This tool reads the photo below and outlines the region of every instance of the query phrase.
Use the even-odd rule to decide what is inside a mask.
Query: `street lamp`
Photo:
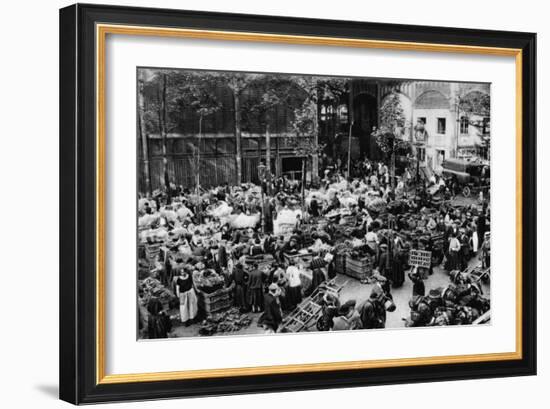
[[[416,164],[416,184],[418,188],[419,177],[420,175],[420,169],[421,153],[420,149],[424,147],[427,140],[427,136],[428,136],[427,132],[425,128],[425,120],[418,118],[417,123],[414,127],[414,133],[417,163]]]
[[[266,165],[262,163],[260,163],[258,167],[258,173],[260,181],[261,206],[261,221],[262,233],[265,233],[265,226],[266,225],[265,216],[264,192],[263,186],[265,178],[266,172]]]

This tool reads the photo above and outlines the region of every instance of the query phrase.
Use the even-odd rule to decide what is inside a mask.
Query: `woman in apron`
[[[191,275],[185,270],[181,270],[180,275],[175,279],[176,293],[179,300],[180,316],[181,322],[187,326],[196,318],[198,311],[197,297],[193,287],[193,283]]]

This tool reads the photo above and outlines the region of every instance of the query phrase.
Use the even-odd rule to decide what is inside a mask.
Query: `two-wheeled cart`
[[[340,292],[347,282],[347,280],[341,283],[337,283],[337,279],[335,278],[319,285],[311,295],[305,299],[288,315],[284,318],[279,330],[279,332],[293,333],[305,331],[316,325],[322,313],[323,298],[327,293],[337,298]]]

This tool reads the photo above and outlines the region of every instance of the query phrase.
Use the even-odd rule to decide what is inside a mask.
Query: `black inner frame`
[[[463,29],[281,17],[78,4],[60,9],[60,398],[75,404],[98,402],[282,391],[481,378],[536,374],[536,103],[536,34],[530,33]],[[522,271],[523,275],[522,302],[522,359],[518,360],[349,370],[307,373],[210,378],[206,379],[110,384],[96,384],[96,192],[95,178],[96,172],[95,27],[96,23],[103,23],[300,35],[513,48],[521,49],[523,53],[522,127],[523,135],[522,168],[523,204]]]

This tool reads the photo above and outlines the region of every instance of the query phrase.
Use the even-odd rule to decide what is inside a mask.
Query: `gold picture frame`
[[[184,26],[186,21],[193,21],[194,15],[189,16],[186,12],[179,12],[182,26],[164,25],[159,12],[157,25],[139,24],[139,17],[133,24],[129,22],[133,15],[152,17],[154,10],[121,8],[129,12],[124,21],[107,22],[118,18],[111,8],[80,6],[72,6],[62,10],[61,15],[70,29],[64,32],[75,34],[78,21],[85,18],[87,29],[85,41],[86,55],[94,55],[93,78],[94,89],[86,91],[94,96],[95,128],[94,146],[96,153],[94,163],[95,215],[95,248],[94,301],[95,308],[94,327],[94,349],[89,356],[94,356],[93,372],[87,367],[86,383],[95,385],[90,392],[60,392],[65,399],[74,402],[102,401],[111,397],[103,392],[103,388],[122,386],[135,391],[139,383],[156,383],[166,381],[188,381],[252,377],[324,373],[328,375],[337,371],[364,371],[389,368],[412,368],[441,365],[495,363],[514,360],[512,367],[528,365],[531,372],[533,335],[524,328],[535,326],[531,319],[526,324],[526,305],[531,305],[532,299],[526,300],[525,295],[535,281],[531,272],[528,276],[529,286],[525,286],[526,262],[533,264],[532,253],[528,254],[529,260],[524,259],[525,237],[525,203],[533,193],[533,186],[524,186],[525,180],[533,171],[525,168],[525,146],[534,143],[532,124],[523,122],[533,108],[532,96],[524,81],[534,81],[532,56],[534,44],[533,36],[522,33],[513,42],[505,34],[500,44],[483,45],[482,33],[478,33],[476,38],[466,41],[471,34],[465,33],[463,43],[451,44],[442,40],[443,34],[432,34],[433,42],[425,42],[388,39],[353,38],[330,35],[331,29],[326,29],[327,35],[288,34],[279,32],[238,31],[214,27],[194,28]],[[323,362],[312,364],[266,366],[148,373],[106,374],[105,311],[105,182],[105,140],[106,136],[105,119],[105,53],[107,37],[116,35],[157,37],[303,45],[314,45],[392,50],[475,54],[513,57],[515,61],[516,169],[516,334],[515,351],[501,353],[340,362]],[[281,27],[293,23],[280,18]],[[62,134],[62,138],[75,138],[74,133],[69,136]],[[383,35],[389,37],[390,24]],[[164,396],[160,393],[151,393],[151,397]],[[62,281],[64,274],[83,274],[62,271]],[[254,25],[254,16],[250,16],[250,24]],[[66,379],[67,384],[79,381]],[[70,61],[76,60],[75,55],[70,55]],[[529,236],[534,227],[529,225]],[[190,391],[190,395],[203,393]],[[323,24],[318,22],[320,32]],[[183,391],[177,396],[188,394]]]

